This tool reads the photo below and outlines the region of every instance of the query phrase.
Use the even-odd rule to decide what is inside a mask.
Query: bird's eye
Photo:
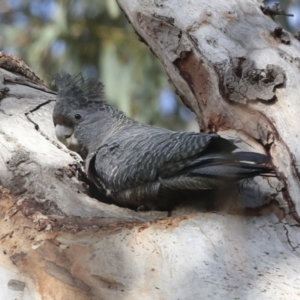
[[[75,119],[78,120],[82,118],[83,117],[79,114],[75,114]]]

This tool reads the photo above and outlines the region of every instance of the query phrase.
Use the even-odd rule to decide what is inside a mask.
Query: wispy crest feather
[[[57,87],[58,91],[58,96],[60,99],[65,98],[70,100],[70,97],[78,101],[93,102],[104,102],[104,86],[101,82],[97,82],[93,80],[89,79],[84,79],[81,73],[73,76],[66,72],[59,72],[54,78],[53,84]]]

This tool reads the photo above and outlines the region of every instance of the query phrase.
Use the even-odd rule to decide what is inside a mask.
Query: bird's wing
[[[106,188],[115,191],[127,188],[131,188],[147,182],[156,180],[160,177],[173,177],[187,165],[191,168],[192,162],[197,160],[197,159],[213,140],[219,141],[220,152],[224,148],[227,152],[231,152],[235,147],[232,143],[221,138],[215,134],[189,133],[182,133],[159,129],[154,127],[147,127],[146,131],[144,127],[133,131],[129,130],[121,132],[108,140],[106,144],[99,148],[93,162],[93,168],[89,169],[90,177],[99,179]]]

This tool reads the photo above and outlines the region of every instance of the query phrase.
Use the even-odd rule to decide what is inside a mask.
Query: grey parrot
[[[177,132],[140,123],[128,117],[122,112],[108,104],[104,100],[102,83],[83,79],[80,74],[75,76],[63,72],[56,75],[54,82],[58,90],[53,115],[56,137],[70,149],[80,154],[85,161],[85,169],[89,180],[93,182],[101,194],[105,194],[118,205],[143,210],[167,210],[180,191],[194,191],[222,189],[229,184],[259,175],[269,175],[272,171],[272,167],[264,165],[270,161],[266,155],[250,152],[233,152],[237,148],[232,142],[213,133]]]

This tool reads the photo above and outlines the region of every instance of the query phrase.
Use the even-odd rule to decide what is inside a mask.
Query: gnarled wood
[[[228,129],[236,131],[235,135],[246,142],[251,149],[268,153],[272,158],[272,162],[277,171],[278,181],[269,180],[259,188],[265,190],[284,208],[290,224],[299,224],[300,220],[297,210],[299,199],[300,186],[298,166],[300,158],[298,143],[298,122],[299,106],[298,87],[300,42],[281,29],[271,16],[264,14],[262,1],[228,1],[224,2],[182,1],[131,1],[129,5],[126,1],[118,0],[120,5],[138,34],[163,63],[170,78],[178,93],[186,104],[197,114],[200,126],[204,131],[213,130],[228,136]],[[290,41],[285,42],[288,36]]]
[[[290,44],[282,43],[286,38],[274,33],[277,24],[260,10],[261,1],[247,0],[210,1],[118,0],[121,6],[137,32],[164,64],[173,84],[185,103],[195,111],[202,129],[219,131],[224,136],[234,138],[241,147],[248,150],[269,153],[280,178],[258,179],[243,183],[240,193],[243,203],[255,209],[241,210],[239,199],[220,200],[218,213],[203,213],[184,204],[172,213],[172,218],[161,212],[139,213],[100,202],[88,196],[82,175],[80,158],[69,151],[56,140],[51,117],[55,95],[38,81],[30,81],[30,73],[20,72],[21,64],[16,69],[9,67],[17,75],[0,68],[0,176],[0,184],[6,188],[0,188],[0,299],[222,299],[297,299],[299,295],[299,237],[297,205],[299,191],[298,166],[299,151],[297,144],[298,85],[297,87],[299,42],[290,37]]]

